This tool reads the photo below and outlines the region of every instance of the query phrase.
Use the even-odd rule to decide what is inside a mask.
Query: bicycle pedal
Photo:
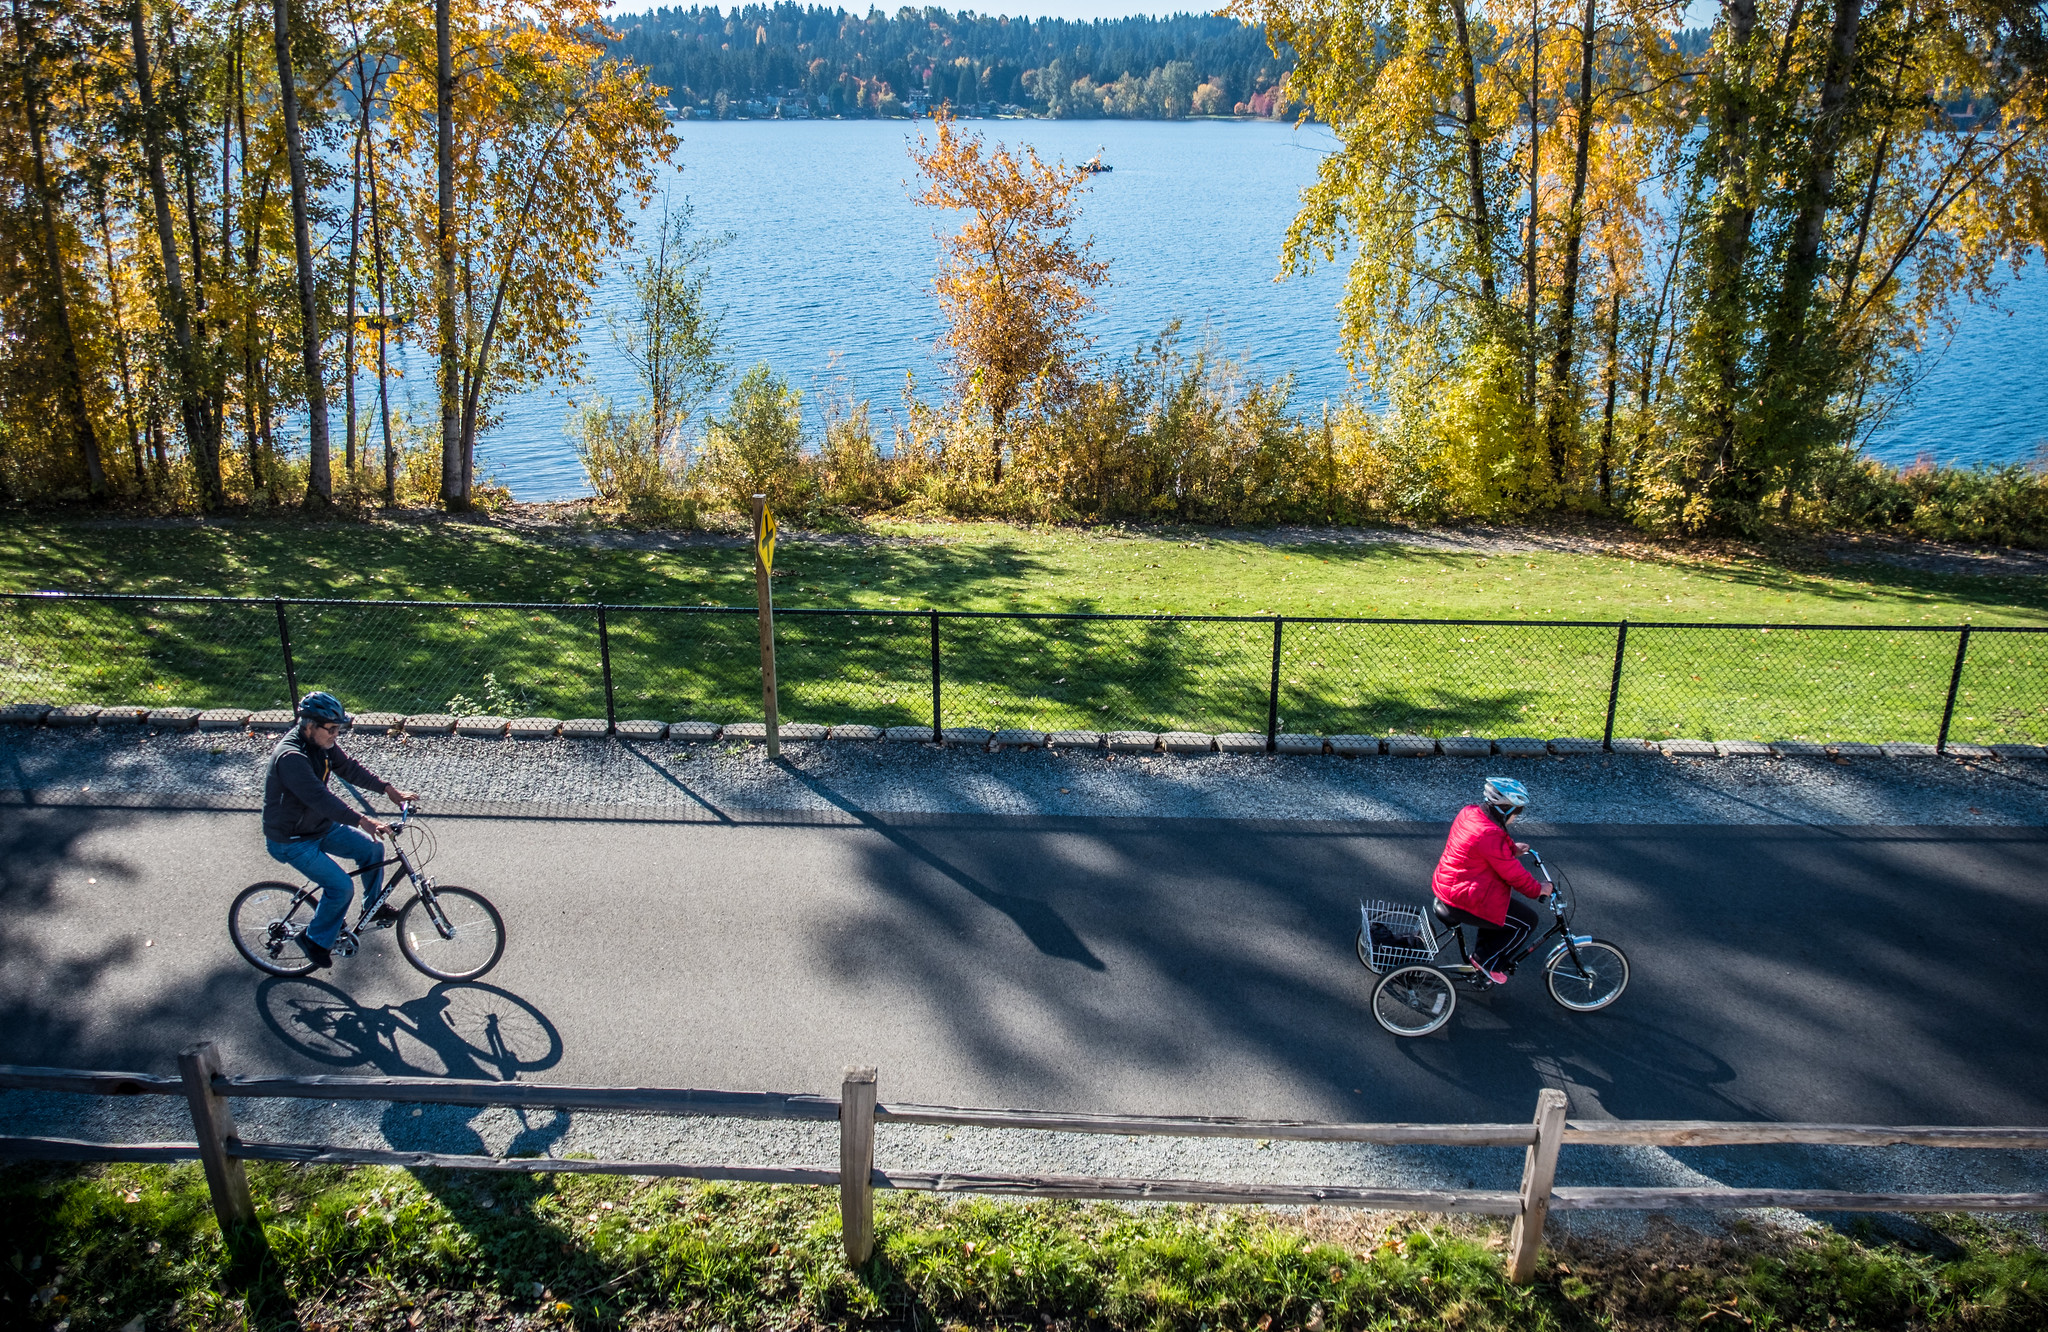
[[[354,934],[344,932],[336,941],[329,951],[334,957],[349,957],[354,955],[358,948],[359,940]]]

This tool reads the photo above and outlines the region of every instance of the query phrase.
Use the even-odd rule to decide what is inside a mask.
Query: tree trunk
[[[181,416],[197,480],[201,507],[208,510],[223,503],[219,447],[204,395],[191,326],[189,300],[182,273],[174,219],[171,212],[161,124],[149,64],[149,49],[143,0],[131,0],[130,17],[135,79],[142,115],[143,139],[170,317],[175,345]]]
[[[233,31],[234,53],[232,59],[240,181],[237,195],[246,202],[254,191],[254,206],[245,207],[243,233],[245,290],[258,291],[261,238],[269,186],[267,167],[253,188],[251,182],[245,68],[244,33],[238,22]],[[267,428],[259,426],[257,410],[258,386],[262,379],[256,335],[256,318],[254,304],[245,304],[241,321],[240,342],[243,366],[242,400],[251,491],[264,489],[266,473],[264,450]]]
[[[1531,50],[1529,108],[1530,153],[1529,170],[1529,208],[1525,265],[1526,285],[1525,333],[1527,345],[1525,398],[1533,421],[1536,410],[1536,344],[1538,232],[1540,209],[1540,130],[1541,28],[1537,0],[1531,0]]]
[[[1593,119],[1593,83],[1595,68],[1596,0],[1586,0],[1583,16],[1580,71],[1576,112],[1574,173],[1569,207],[1565,219],[1562,284],[1558,301],[1556,340],[1549,369],[1550,397],[1547,425],[1547,446],[1554,479],[1561,489],[1565,483],[1566,439],[1564,404],[1572,397],[1567,391],[1573,371],[1576,309],[1584,227],[1584,207]]]
[[[1469,35],[1465,0],[1450,0],[1457,40],[1462,100],[1462,124],[1465,144],[1475,255],[1479,270],[1481,301],[1490,306],[1497,300],[1484,173],[1483,147],[1479,136],[1475,73]]]
[[[388,325],[386,276],[382,241],[378,180],[374,159],[374,136],[366,134],[364,144],[366,173],[368,180],[372,253],[377,312],[378,397],[384,458],[384,500],[387,507],[394,507],[397,459],[392,437],[388,387],[387,329]]]
[[[137,422],[132,369],[129,354],[128,338],[111,231],[111,223],[103,192],[97,200],[104,263],[107,279],[109,312],[112,318],[114,350],[121,388],[122,413],[132,457],[133,473],[138,493],[147,493],[148,489],[140,430]]]
[[[470,505],[469,475],[465,463],[464,417],[456,286],[453,112],[454,84],[450,0],[435,0],[436,54],[436,147],[437,193],[436,224],[437,268],[436,296],[439,327],[439,366],[442,430],[442,498],[449,511],[465,511]]]
[[[207,432],[217,455],[224,435],[225,386],[210,370],[206,352],[209,342],[202,215],[198,205],[193,131],[189,113],[190,94],[179,63],[175,25],[166,25],[164,38],[171,92],[168,103],[179,132],[178,155],[181,185],[185,198],[188,243],[193,262],[189,288],[195,352],[194,368]]]
[[[77,349],[64,280],[62,249],[53,184],[49,177],[39,83],[40,39],[33,30],[24,0],[13,0],[13,13],[22,72],[23,104],[32,151],[33,188],[37,198],[44,267],[44,313],[55,339],[60,365],[59,393],[86,476],[90,496],[104,500],[107,490],[98,440],[86,401],[83,371]]]
[[[290,183],[298,296],[301,320],[301,355],[308,415],[309,470],[304,504],[310,509],[332,507],[331,447],[322,351],[322,340],[310,235],[308,185],[292,58],[289,0],[272,0],[277,69]]]
[[[1704,337],[1715,397],[1704,412],[1711,425],[1708,455],[1694,481],[1695,490],[1708,484],[1733,463],[1741,390],[1744,274],[1755,210],[1750,170],[1750,131],[1753,118],[1751,45],[1756,23],[1755,0],[1723,0],[1723,16],[1728,28],[1735,69],[1722,68],[1715,79],[1718,195],[1720,199],[1706,237],[1708,270],[1697,327]]]
[[[351,160],[352,197],[346,282],[346,315],[344,329],[345,451],[345,477],[352,483],[357,465],[358,420],[355,377],[356,359],[358,279],[363,195],[363,166],[364,144],[368,130],[368,98],[363,76],[361,55],[357,53],[357,83],[360,117]]]
[[[242,336],[245,366],[244,398],[259,400],[256,414],[250,416],[249,456],[252,485],[258,489],[267,489],[274,475],[274,454],[267,407],[267,356],[259,339],[255,305],[251,303],[244,307]],[[256,190],[256,202],[244,239],[246,279],[250,291],[258,290],[262,245],[261,238],[271,180],[267,170],[259,178]],[[245,172],[244,191],[248,187]]]
[[[1604,402],[1599,446],[1598,477],[1599,492],[1603,506],[1611,509],[1613,504],[1612,461],[1616,404],[1620,377],[1619,354],[1619,327],[1621,316],[1621,276],[1617,266],[1610,264],[1612,287],[1604,375]]]
[[[1766,365],[1781,372],[1805,342],[1806,322],[1822,268],[1821,255],[1828,204],[1834,191],[1837,164],[1857,58],[1863,0],[1836,0],[1818,110],[1813,125],[1811,152],[1792,229],[1784,272],[1780,311]]]

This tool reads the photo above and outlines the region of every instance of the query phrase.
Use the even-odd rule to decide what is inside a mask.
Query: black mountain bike
[[[415,894],[398,912],[395,923],[401,952],[412,966],[436,980],[473,980],[486,974],[498,963],[505,946],[505,928],[498,910],[482,895],[467,888],[438,885],[422,872],[436,852],[436,838],[411,805],[404,805],[392,833],[393,855],[350,874],[359,878],[378,868],[398,867],[380,895],[363,901],[353,926],[345,926],[330,951],[338,958],[355,954],[365,928],[386,928],[370,918],[406,884]],[[316,885],[266,881],[250,885],[235,898],[229,913],[230,934],[239,952],[257,969],[276,976],[304,976],[316,969],[299,942],[316,909],[320,890]]]
[[[1494,984],[1470,957],[1461,925],[1440,934],[1430,912],[1408,904],[1373,902],[1361,904],[1361,925],[1355,946],[1360,963],[1381,978],[1372,995],[1373,1016],[1386,1031],[1401,1037],[1423,1036],[1444,1027],[1456,1008],[1458,986],[1482,992]],[[1529,852],[1536,874],[1552,888],[1545,898],[1554,916],[1550,929],[1530,941],[1505,967],[1510,973],[1551,939],[1557,940],[1542,964],[1551,997],[1561,1006],[1574,1012],[1596,1012],[1617,1000],[1630,981],[1628,957],[1612,942],[1570,932],[1575,896],[1567,879],[1554,878],[1537,853]],[[1454,939],[1460,962],[1440,965],[1436,959]]]

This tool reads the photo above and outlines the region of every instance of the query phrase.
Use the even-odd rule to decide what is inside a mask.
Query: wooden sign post
[[[779,708],[776,671],[772,595],[770,583],[776,535],[776,527],[763,493],[752,496],[752,507],[763,699],[767,752],[770,758],[779,757]]]

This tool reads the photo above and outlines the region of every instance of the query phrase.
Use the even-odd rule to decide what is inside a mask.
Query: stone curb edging
[[[1840,762],[1857,758],[2048,761],[2048,745],[1950,742],[1942,752],[1926,742],[1892,741],[1730,740],[1614,738],[1608,748],[1598,739],[1511,737],[1281,733],[1275,737],[1271,751],[1292,756],[1508,758],[1525,759],[1599,755],[1654,756],[1668,759],[1811,758]],[[963,749],[1037,748],[1095,753],[1204,755],[1268,753],[1268,738],[1262,733],[1052,731],[950,727],[936,737],[931,727],[785,722],[778,732],[786,742],[936,743]],[[352,718],[354,732],[425,738],[451,736],[504,739],[619,739],[690,744],[719,742],[766,743],[765,723],[743,722],[571,719],[364,712]],[[0,706],[0,725],[65,729],[120,728],[278,733],[289,729],[295,718],[289,709],[63,705],[24,699]]]

